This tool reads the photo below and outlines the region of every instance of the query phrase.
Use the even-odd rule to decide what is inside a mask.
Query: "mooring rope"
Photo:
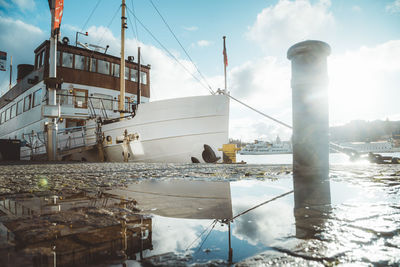
[[[268,115],[254,108],[243,102],[239,100],[227,93],[219,89],[218,89],[217,93],[220,93],[224,94],[230,98],[241,104],[254,111],[276,122],[290,129],[293,129],[293,127],[283,122]]]
[[[229,219],[226,219],[222,220],[222,223],[226,223],[230,222],[239,217],[259,207],[281,198],[294,192],[292,189],[291,191],[287,192],[268,200],[257,205],[240,213]],[[192,242],[185,250],[187,250],[200,238],[201,238],[208,229],[211,228],[207,234],[206,238],[203,241],[197,251],[199,251],[216,225],[219,221],[215,219],[208,227],[204,229],[202,233],[193,241]]]
[[[189,249],[207,230],[211,227],[213,228],[211,229],[213,229],[218,221],[217,220],[213,220],[213,221],[208,227],[204,229],[202,233],[193,241],[192,242],[185,250],[185,251]]]
[[[210,230],[203,241],[200,245],[198,249],[197,248],[197,252],[201,250],[202,247],[206,241],[213,230],[218,222],[216,219],[215,222]]]
[[[294,192],[294,190],[290,190],[292,191],[287,192],[273,198],[259,204],[238,214],[233,217],[227,221],[231,221],[259,207],[276,200],[290,194]]]
[[[239,100],[222,90],[218,89],[217,93],[221,93],[227,96],[237,102],[254,111],[262,115],[263,116],[268,118],[290,129],[293,129],[293,127],[285,123],[266,114],[258,110],[243,102]],[[355,149],[344,147],[338,144],[331,142],[329,142],[329,148],[337,152],[345,154],[351,157],[358,154],[358,153]]]

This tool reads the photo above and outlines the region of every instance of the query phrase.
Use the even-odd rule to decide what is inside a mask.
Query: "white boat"
[[[278,154],[288,154],[292,153],[292,145],[290,141],[281,141],[279,137],[277,137],[275,141],[276,142],[271,142],[265,141],[255,140],[255,142],[247,145],[238,152],[242,155],[257,155]]]
[[[350,148],[355,150],[360,153],[389,153],[400,152],[400,147],[396,147],[393,140],[391,139],[390,139],[386,141],[366,142],[347,142],[339,144],[343,147]]]
[[[57,44],[57,96],[56,105],[51,105],[51,78],[51,66],[50,62],[51,42],[45,40],[35,51],[35,65],[18,65],[17,84],[0,98],[0,139],[8,139],[19,140],[24,145],[21,149],[21,159],[29,159],[48,156],[49,146],[48,141],[51,136],[48,128],[56,117],[58,122],[57,147],[57,159],[94,161],[182,162],[214,162],[223,154],[217,150],[228,141],[229,115],[229,97],[223,94],[179,98],[150,102],[150,65],[143,65],[130,59],[123,61],[117,57],[102,52],[70,45],[67,38]],[[0,150],[0,158],[7,158],[6,151]],[[124,72],[120,72],[120,65],[125,66]],[[125,96],[120,103],[120,95]]]
[[[128,160],[146,162],[190,162],[192,157],[202,160],[202,154],[205,144],[209,146],[215,151],[228,141],[229,103],[228,97],[224,95],[212,95],[208,96],[201,96],[180,98],[146,103],[140,105],[134,118],[108,124],[102,126],[102,130],[107,140],[124,140],[125,129],[128,135],[138,135],[138,140],[131,141],[126,149],[123,142],[113,142],[104,145],[105,154],[108,161],[124,161],[124,151],[128,153]]]

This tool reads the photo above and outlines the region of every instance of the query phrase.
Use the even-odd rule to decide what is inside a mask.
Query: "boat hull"
[[[229,98],[224,95],[212,95],[208,96],[203,96],[189,97],[158,101],[140,104],[135,117],[108,124],[102,126],[102,131],[106,140],[112,141],[104,145],[104,149],[106,160],[113,162],[124,161],[124,153],[128,152],[128,160],[138,162],[173,162],[186,163],[190,162],[193,156],[203,163],[202,154],[204,149],[204,145],[209,145],[218,156],[222,157],[222,154],[217,150],[224,144],[228,143],[229,113]],[[129,135],[136,134],[139,136],[138,140],[130,141],[127,145],[120,141],[124,139],[124,133]]]

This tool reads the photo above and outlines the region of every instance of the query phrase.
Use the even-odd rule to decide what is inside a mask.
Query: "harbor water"
[[[0,166],[0,266],[191,266],[224,266],[228,265],[243,266],[323,266],[330,265],[371,266],[399,266],[400,259],[400,166],[389,164],[378,165],[365,162],[350,162],[345,155],[330,154],[330,175],[331,203],[322,207],[318,205],[306,207],[307,213],[295,213],[294,206],[291,154],[286,155],[238,156],[238,161],[245,160],[248,164],[225,165],[221,164],[166,164],[110,163],[9,164]]]

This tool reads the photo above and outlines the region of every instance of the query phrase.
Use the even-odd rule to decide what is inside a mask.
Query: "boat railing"
[[[91,126],[79,126],[66,128],[58,130],[58,150],[62,152],[68,150],[80,147],[88,146],[96,144],[96,137],[97,139],[96,132],[97,134],[96,128],[96,124]]]
[[[23,134],[22,137],[22,145],[23,143],[25,148],[21,149],[21,158],[24,159],[32,159],[36,155],[42,154],[46,153],[47,133],[45,132],[36,132],[32,131],[31,133]]]
[[[118,107],[119,101],[116,97],[108,96],[95,96],[91,95],[83,96],[77,96],[72,93],[57,93],[57,105],[58,103],[62,109],[63,107],[70,108],[74,108],[87,109],[90,117],[93,118],[100,118],[106,120],[110,119],[111,113],[117,113],[117,112],[129,114],[134,116],[136,102],[132,102],[129,98],[126,98],[124,102],[124,110],[119,110]]]
[[[66,151],[82,147],[95,145],[97,140],[97,131],[96,124],[85,126],[79,126],[59,129],[57,133],[58,143],[58,152],[66,152]],[[23,136],[23,140],[24,146],[21,152],[21,158],[26,159],[30,159],[34,158],[39,155],[44,155],[47,151],[46,147],[47,141],[47,131],[37,132],[32,131],[31,133],[25,134]]]

